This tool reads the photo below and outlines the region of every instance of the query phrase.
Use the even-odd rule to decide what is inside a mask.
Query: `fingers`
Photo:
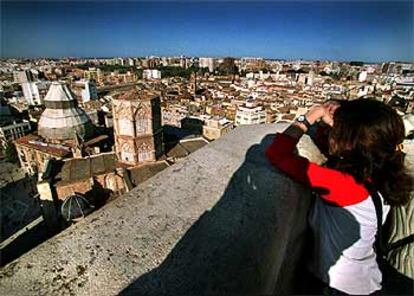
[[[327,109],[328,113],[332,114],[333,116],[333,114],[336,110],[336,109],[340,107],[340,104],[338,102],[334,101],[329,101],[323,104],[323,106]]]
[[[334,101],[328,101],[330,102],[326,102],[323,106],[325,107],[327,115],[328,113],[330,118],[328,121],[330,122],[325,122],[331,126],[333,125],[333,117],[335,112],[340,106],[340,104],[338,102]]]
[[[329,113],[327,114],[323,117],[322,116],[322,121],[328,125],[332,127],[334,122],[333,121],[333,115],[332,117]]]
[[[309,122],[312,124],[320,119],[325,116],[326,112],[326,110],[324,106],[322,105],[313,105],[308,111],[306,114],[306,116]]]

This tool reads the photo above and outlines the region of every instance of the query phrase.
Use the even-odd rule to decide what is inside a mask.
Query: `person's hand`
[[[323,106],[327,109],[325,110],[329,113],[329,117],[330,116],[332,120],[334,115],[334,114],[336,110],[340,107],[340,103],[336,101],[329,101],[323,104]]]
[[[340,106],[338,102],[333,101],[329,101],[329,102],[323,104],[323,105],[319,104],[316,104],[311,107],[305,115],[310,124],[312,124],[319,120],[321,120],[330,126],[333,126],[333,116],[337,108]]]
[[[325,106],[320,104],[315,104],[309,109],[305,115],[306,118],[310,124],[314,124],[316,122],[320,120],[324,117],[327,117],[329,113],[328,112],[327,108],[323,107]]]

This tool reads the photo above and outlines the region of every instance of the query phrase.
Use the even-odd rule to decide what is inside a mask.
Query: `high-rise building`
[[[27,82],[21,83],[23,94],[27,103],[30,105],[39,105],[43,104],[43,100],[46,95],[48,90],[50,86],[50,82],[48,81],[39,81],[35,82]]]
[[[130,58],[128,58],[127,61],[127,65],[132,67],[135,66],[135,62],[134,59]]]
[[[126,164],[135,165],[157,160],[163,153],[163,139],[161,121],[161,117],[160,98],[144,90],[133,89],[120,96],[112,101],[113,121],[116,153],[119,161]]]
[[[26,101],[29,105],[38,105],[42,103],[40,95],[39,90],[35,82],[22,82],[21,84],[24,97]]]
[[[33,73],[29,70],[24,70],[26,71],[16,71],[13,73],[14,81],[17,83],[21,83],[30,82],[34,81]]]
[[[214,60],[213,58],[205,57],[200,57],[199,60],[199,67],[202,68],[208,68],[210,73],[214,71]]]

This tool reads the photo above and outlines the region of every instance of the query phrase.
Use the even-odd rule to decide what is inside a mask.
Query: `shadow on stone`
[[[27,228],[26,225],[19,230],[23,232],[9,243],[5,247],[0,250],[0,265],[1,267],[14,260],[37,246],[42,243],[49,238],[53,236],[53,233],[50,233],[47,228],[44,221],[43,221],[33,227]],[[48,202],[52,205],[53,207],[52,202]]]
[[[302,248],[301,238],[305,229],[307,212],[310,201],[310,191],[304,188],[278,172],[268,163],[264,153],[267,146],[271,143],[273,135],[266,135],[260,143],[250,147],[241,166],[232,176],[222,197],[210,211],[206,211],[191,227],[176,245],[164,261],[155,269],[140,277],[123,290],[120,295],[163,295],[274,294],[280,267],[287,258],[290,265],[296,266],[297,260],[300,256]],[[285,281],[293,276],[284,274]],[[277,290],[282,291],[288,288],[279,286]],[[292,275],[294,268],[287,268]]]

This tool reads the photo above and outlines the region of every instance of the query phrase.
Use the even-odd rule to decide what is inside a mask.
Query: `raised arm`
[[[335,170],[323,167],[311,162],[305,158],[295,154],[296,145],[301,137],[307,130],[307,125],[299,122],[295,122],[282,133],[278,133],[266,152],[267,157],[272,164],[298,182],[308,185],[317,190],[322,198],[340,206],[347,206],[359,202],[367,197],[368,193],[362,185],[356,183],[352,176]],[[310,125],[316,122],[316,120],[321,119],[328,124],[332,124],[332,118],[324,106],[319,105],[311,108],[305,116]]]

